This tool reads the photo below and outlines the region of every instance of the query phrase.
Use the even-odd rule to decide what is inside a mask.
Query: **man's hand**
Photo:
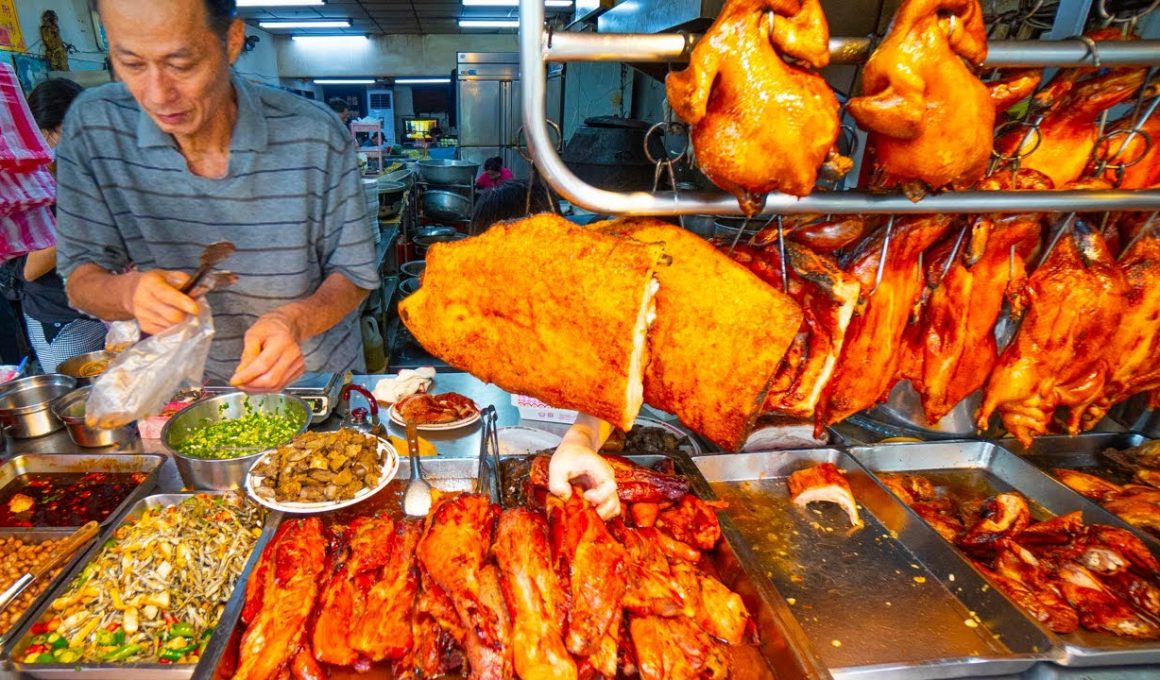
[[[549,469],[549,490],[555,495],[565,499],[571,496],[573,482],[586,489],[583,494],[585,499],[595,507],[597,512],[602,519],[610,519],[620,514],[621,508],[617,492],[614,472],[611,466],[593,449],[584,445],[566,441],[557,448],[551,459]]]
[[[137,320],[144,334],[156,334],[178,324],[189,316],[196,316],[199,310],[196,301],[180,292],[179,288],[189,280],[189,275],[179,271],[153,270],[145,272],[136,272],[123,275],[131,278],[128,283],[127,291],[128,299],[123,305]]]
[[[291,322],[278,312],[272,312],[259,318],[245,334],[243,352],[238,366],[229,383],[248,392],[272,392],[279,391],[305,373],[305,363]]]

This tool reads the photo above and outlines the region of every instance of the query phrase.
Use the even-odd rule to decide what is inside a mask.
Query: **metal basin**
[[[415,173],[409,168],[404,167],[398,170],[381,175],[378,180],[381,185],[385,183],[397,183],[402,184],[407,190],[414,184],[415,178]]]
[[[21,439],[39,437],[59,430],[64,424],[52,413],[51,402],[76,388],[75,378],[60,374],[46,374],[15,380],[0,386],[0,426],[8,430],[10,436]]]
[[[104,349],[72,357],[57,366],[57,373],[73,377],[79,386],[91,385],[94,379],[105,371],[110,363],[117,355]]]
[[[401,209],[403,198],[407,190],[407,186],[399,182],[385,182],[380,179],[378,183],[379,199],[379,218],[386,218],[393,217],[399,213]]]
[[[423,210],[427,217],[434,220],[455,221],[464,221],[470,218],[472,211],[472,203],[470,199],[455,192],[440,190],[430,190],[423,193]]]
[[[421,277],[422,274],[425,269],[425,260],[415,260],[400,265],[400,270],[406,277],[415,278]]]
[[[112,429],[91,428],[86,425],[85,419],[87,399],[91,390],[91,386],[83,386],[57,399],[51,405],[52,412],[63,424],[71,439],[79,446],[87,448],[100,448],[118,445],[124,445],[132,441],[136,427],[135,423]]]
[[[241,418],[248,410],[268,414],[289,415],[299,425],[297,435],[305,432],[310,424],[311,410],[307,402],[295,396],[284,394],[260,394],[250,395],[240,392],[232,392],[193,403],[178,412],[165,425],[161,434],[162,443],[172,454],[183,481],[187,488],[219,490],[243,488],[246,475],[253,464],[266,449],[227,459],[210,459],[193,457],[182,453],[177,449],[194,431],[213,423]]]
[[[473,186],[480,165],[469,161],[459,160],[431,159],[419,161],[418,166],[421,179],[429,184],[436,185],[448,185]]]

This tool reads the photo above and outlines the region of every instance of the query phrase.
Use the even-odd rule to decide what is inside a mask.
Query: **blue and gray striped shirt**
[[[66,276],[82,263],[92,263],[115,273],[133,265],[141,269],[195,270],[203,247],[220,240],[232,241],[239,250],[221,266],[238,274],[237,285],[208,294],[217,330],[206,367],[208,377],[224,380],[231,376],[242,353],[244,333],[259,316],[279,306],[312,295],[326,277],[336,271],[364,290],[379,287],[371,222],[363,195],[352,136],[328,108],[294,95],[233,76],[238,106],[227,177],[211,180],[191,173],[171,136],[164,133],[140,108],[123,83],[110,84],[85,92],[70,109],[58,151],[58,268]],[[330,330],[303,343],[307,371],[363,370],[364,364],[357,313],[352,313]]]

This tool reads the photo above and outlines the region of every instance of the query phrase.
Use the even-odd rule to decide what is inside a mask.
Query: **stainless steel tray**
[[[25,454],[12,457],[0,467],[0,490],[24,474],[49,473],[81,474],[89,472],[131,473],[138,472],[148,473],[145,480],[136,488],[100,523],[102,528],[107,527],[117,519],[123,511],[151,492],[156,486],[159,472],[166,459],[164,455],[150,454],[111,454],[89,455],[63,454]],[[0,527],[4,531],[37,531],[45,528],[74,530],[80,526],[68,527],[36,527],[30,528]]]
[[[1060,483],[1009,451],[989,442],[944,442],[852,448],[852,455],[873,472],[925,472],[951,476],[956,483],[972,485],[988,494],[1017,490],[1029,499],[1033,516],[1042,519],[1078,510],[1082,512],[1084,522],[1110,525],[1126,529],[1145,539],[1153,553],[1160,557],[1160,545],[1118,518]],[[1035,622],[1044,632],[1060,642],[1056,663],[1077,667],[1160,663],[1160,641],[1139,641],[1083,630],[1068,635],[1057,635]],[[918,515],[906,507],[906,512],[919,521]],[[939,541],[950,548],[949,543],[939,536]],[[1016,607],[1029,622],[1033,620]]]
[[[240,623],[241,608],[244,603],[244,582],[239,584],[231,601],[223,612],[215,633],[192,673],[193,678],[201,679],[218,678],[226,680],[232,676],[237,652],[244,630]],[[420,460],[420,466],[424,477],[434,489],[445,492],[476,492],[478,484],[479,459],[427,457]],[[380,509],[391,509],[401,514],[402,500],[409,477],[409,462],[404,461],[398,477],[390,482],[383,490],[363,502],[333,513],[323,513],[322,517],[348,518]],[[264,535],[246,567],[246,580],[269,539]],[[267,533],[272,534],[288,516],[279,513],[267,518]],[[490,483],[492,477],[489,465],[486,482]]]
[[[19,662],[22,650],[27,647],[30,629],[48,611],[52,602],[67,585],[80,574],[99,548],[100,542],[85,554],[83,559],[77,560],[64,578],[42,598],[34,612],[25,622],[15,643],[3,658],[23,678],[34,678],[40,680],[66,680],[79,677],[96,680],[185,680],[193,676],[195,665],[135,664],[106,663],[83,665],[24,664]],[[210,646],[222,636],[225,623],[229,618],[236,619],[243,604],[246,579],[261,552],[272,536],[281,519],[281,512],[269,511],[262,532],[235,588],[210,641]],[[196,495],[223,495],[228,492],[206,492],[196,493],[159,494],[146,497],[135,503],[119,520],[115,527],[120,527],[128,521],[140,517],[146,509],[176,504]]]
[[[1014,675],[1026,670],[1052,653],[1052,641],[991,589],[925,524],[913,516],[849,455],[833,449],[706,456],[694,461],[717,496],[731,504],[724,514],[740,534],[766,581],[791,602],[794,615],[835,677],[941,678],[974,675]],[[804,513],[792,505],[784,479],[794,471],[823,462],[833,463],[846,473],[867,526],[853,532],[844,513],[834,506],[814,506]]]
[[[713,555],[713,565],[723,583],[742,596],[761,633],[761,646],[735,647],[734,664],[745,664],[747,678],[826,680],[830,675],[813,653],[783,600],[742,562],[732,547],[737,539],[731,536]],[[201,680],[227,680],[230,676],[242,630],[238,620],[241,610],[227,608],[219,625],[219,632],[210,642],[192,677]],[[478,459],[455,459],[429,458],[422,461],[423,475],[435,488],[446,491],[476,491]],[[376,497],[372,506],[361,504],[348,509],[360,514],[376,506],[400,509],[405,480],[394,481]],[[689,457],[673,456],[678,471],[691,476],[697,486],[699,474]],[[492,466],[487,464],[488,486],[493,499],[498,501],[499,481]],[[642,465],[653,465],[664,456],[626,456]],[[699,488],[708,489],[701,479]]]
[[[31,606],[21,615],[7,631],[0,629],[0,655],[4,652],[10,641],[16,637],[18,632],[23,629],[44,598],[52,594],[77,562],[83,558],[87,561],[90,550],[100,541],[91,541],[75,552],[64,564],[56,576],[33,602]],[[45,541],[67,539],[74,531],[67,529],[40,529],[36,530],[0,528],[0,538],[6,539],[14,537],[29,543],[39,544]],[[0,583],[0,588],[5,584]]]

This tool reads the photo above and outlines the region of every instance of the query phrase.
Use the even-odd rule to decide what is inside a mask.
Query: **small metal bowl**
[[[84,386],[66,394],[52,402],[51,407],[53,413],[64,425],[69,436],[78,446],[88,448],[102,448],[116,445],[123,446],[134,440],[135,423],[112,429],[89,428],[85,421],[87,399],[91,391],[91,386]]]
[[[72,357],[57,366],[57,373],[69,376],[76,380],[78,386],[84,386],[92,384],[93,380],[107,369],[108,365],[117,355],[104,350],[100,350]],[[92,364],[104,361],[105,367],[93,374],[92,369]]]
[[[414,278],[420,278],[425,270],[426,260],[414,260],[400,265],[399,269],[405,277]]]
[[[59,373],[34,376],[11,381],[0,386],[0,426],[7,430],[11,437],[21,439],[38,437],[52,433],[62,428],[64,424],[52,413],[51,402],[76,388],[76,379]]]
[[[246,475],[253,464],[269,448],[228,459],[211,459],[192,457],[181,453],[179,448],[193,431],[212,423],[241,418],[248,410],[269,414],[290,415],[299,425],[296,436],[305,432],[310,424],[311,410],[308,404],[300,398],[286,394],[248,394],[241,392],[232,392],[192,403],[171,417],[162,429],[161,440],[164,447],[171,452],[186,487],[196,489],[225,490],[244,488]],[[287,443],[291,438],[270,448]]]

